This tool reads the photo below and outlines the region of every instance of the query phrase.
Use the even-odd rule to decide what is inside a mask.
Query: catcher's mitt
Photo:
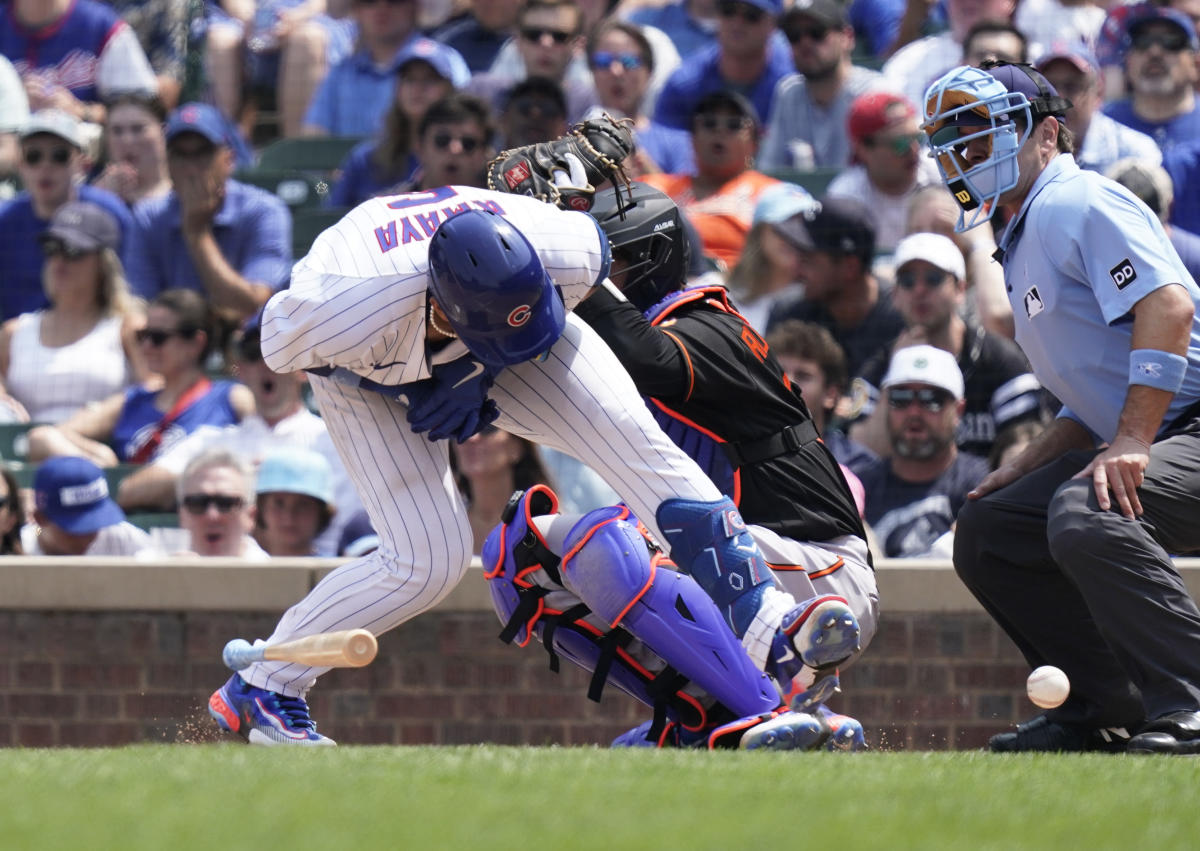
[[[565,135],[553,141],[533,144],[504,151],[488,165],[487,184],[491,190],[534,197],[566,209],[589,211],[597,187],[607,181],[630,184],[622,162],[633,150],[632,122],[627,119],[616,120],[606,114],[601,117],[587,120],[576,125]]]

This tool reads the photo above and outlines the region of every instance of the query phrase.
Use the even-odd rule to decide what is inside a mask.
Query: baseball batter
[[[985,63],[985,69],[958,67],[932,85],[927,94],[925,128],[947,184],[962,207],[959,231],[985,220],[1001,206],[1012,216],[998,243],[1019,342],[1040,381],[1065,404],[1055,421],[1023,453],[982,480],[959,515],[954,550],[956,572],[1022,651],[1031,667],[1056,665],[1069,675],[1072,693],[1063,705],[990,740],[995,751],[1121,751],[1164,753],[1200,753],[1200,613],[1167,555],[1200,552],[1200,322],[1195,315],[1200,293],[1154,215],[1122,186],[1075,165],[1065,111],[1070,105],[1029,65]]]
[[[273,296],[263,314],[263,359],[275,371],[311,370],[314,396],[381,541],[380,549],[333,572],[282,617],[270,641],[359,626],[380,635],[440,602],[463,576],[471,556],[471,532],[448,463],[446,436],[463,440],[493,417],[502,429],[575,456],[601,474],[716,602],[753,659],[783,679],[800,670],[814,643],[857,645],[857,625],[833,634],[777,587],[733,505],[652,420],[628,375],[605,344],[569,311],[607,276],[610,249],[594,219],[520,196],[467,187],[443,187],[431,191],[369,200],[321,235],[293,272],[291,287]],[[234,676],[210,698],[209,711],[220,725],[258,743],[329,744],[316,730],[302,697],[324,669],[263,662]]]

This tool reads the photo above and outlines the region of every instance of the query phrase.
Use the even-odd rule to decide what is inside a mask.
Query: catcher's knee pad
[[[560,655],[594,674],[587,695],[599,702],[605,683],[610,683],[656,711],[656,725],[659,729],[666,718],[691,730],[703,729],[728,717],[728,712],[719,706],[711,710],[712,699],[685,691],[687,678],[642,645],[627,630],[612,627],[609,620],[594,612],[575,594],[563,586],[559,571],[560,558],[549,548],[533,518],[556,511],[558,502],[552,491],[540,485],[515,495],[503,513],[502,522],[487,538],[481,555],[494,607],[504,627],[500,639],[524,646],[535,637],[549,652],[551,670],[558,671]],[[610,515],[629,516],[628,510],[620,506],[602,510]],[[636,542],[648,559],[646,539]]]
[[[661,554],[650,551],[646,537],[639,531],[627,509],[620,507],[596,510],[583,517],[567,534],[561,570],[564,585],[611,625],[624,628],[694,684],[739,717],[773,711],[781,704],[778,691],[769,679],[757,669],[711,599],[692,578],[663,566]]]
[[[726,497],[712,503],[676,498],[665,500],[657,509],[657,522],[670,547],[672,559],[694,579],[716,604],[737,636],[742,638],[758,611],[764,590],[775,586],[775,581],[733,501]]]

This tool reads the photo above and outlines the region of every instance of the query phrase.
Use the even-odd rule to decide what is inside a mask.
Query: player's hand
[[[982,480],[967,494],[967,498],[973,500],[981,498],[989,493],[1000,489],[1015,481],[1023,475],[1022,471],[1012,464],[1005,464],[990,473]]]
[[[1093,458],[1091,462],[1073,478],[1091,477],[1099,506],[1103,510],[1111,509],[1110,488],[1123,515],[1133,520],[1144,512],[1136,491],[1144,481],[1144,472],[1149,462],[1150,445],[1134,437],[1126,435],[1118,435],[1109,446]]]
[[[481,361],[467,357],[433,367],[432,378],[402,386],[409,406],[408,421],[416,433],[429,432],[428,439],[435,441],[452,437],[460,444],[498,418],[499,409],[487,395],[495,377]]]

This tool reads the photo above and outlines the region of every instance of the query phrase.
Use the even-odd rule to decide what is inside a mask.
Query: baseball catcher
[[[487,184],[490,190],[533,197],[568,210],[589,211],[597,189],[607,183],[629,185],[629,180],[622,163],[633,151],[632,123],[627,119],[618,120],[606,115],[576,124],[567,134],[552,141],[533,144],[504,151],[488,165]]]

